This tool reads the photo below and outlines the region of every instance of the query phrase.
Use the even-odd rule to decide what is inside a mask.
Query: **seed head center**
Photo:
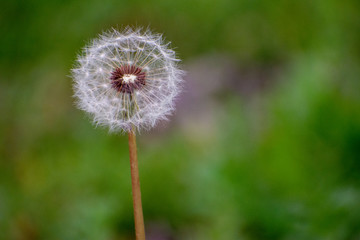
[[[131,93],[141,88],[146,85],[146,73],[142,71],[143,70],[139,67],[132,65],[123,65],[113,70],[110,77],[112,87],[116,89],[118,91],[124,93]]]
[[[122,78],[125,83],[131,83],[135,82],[135,81],[137,78],[137,76],[133,74],[124,74],[124,76]]]

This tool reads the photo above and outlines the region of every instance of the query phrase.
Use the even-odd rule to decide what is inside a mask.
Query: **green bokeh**
[[[148,240],[165,240],[299,239],[354,240],[360,238],[360,58],[360,2],[355,0],[273,1],[249,0],[117,1],[113,0],[41,1],[1,0],[0,5],[0,240],[72,239],[117,240],[133,239],[133,223],[130,172],[126,135],[108,134],[106,129],[94,128],[84,113],[76,109],[73,102],[70,71],[82,47],[104,30],[114,27],[120,29],[128,25],[148,27],[163,34],[176,50],[187,73],[184,95],[179,101],[179,109],[169,123],[138,136],[139,158],[144,213]],[[212,74],[214,68],[220,71],[220,75]]]

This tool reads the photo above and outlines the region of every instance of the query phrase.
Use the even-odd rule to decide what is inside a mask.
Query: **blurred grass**
[[[359,2],[354,0],[338,1],[253,1],[249,0],[175,1],[116,1],[112,0],[96,1],[18,1],[1,1],[0,28],[0,192],[0,239],[133,239],[132,203],[126,136],[108,135],[105,129],[95,129],[85,115],[73,106],[70,73],[71,66],[84,44],[105,29],[130,25],[150,27],[172,41],[189,75],[183,97],[193,99],[197,114],[191,112],[189,104],[180,104],[179,111],[165,130],[156,129],[139,137],[139,155],[145,220],[150,239],[360,239],[360,193],[359,189],[360,153],[359,45],[360,35]],[[233,79],[214,78],[205,80],[217,82],[219,87],[208,92],[200,92],[208,84],[192,77],[205,75],[194,62],[207,63],[204,59],[211,58],[220,66],[224,61],[220,54],[228,57],[232,62]],[[264,77],[243,78],[238,71]],[[250,91],[245,87],[259,81],[261,85]],[[273,74],[263,69],[275,69]]]

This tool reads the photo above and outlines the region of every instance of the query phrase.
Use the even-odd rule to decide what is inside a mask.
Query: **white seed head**
[[[83,54],[78,57],[76,66],[72,71],[74,82],[74,89],[78,107],[91,115],[96,125],[108,126],[111,132],[128,131],[134,128],[138,130],[153,128],[159,120],[167,119],[174,109],[174,99],[179,94],[183,73],[177,66],[178,61],[173,50],[168,48],[169,43],[164,43],[160,34],[153,34],[148,30],[143,32],[139,29],[134,30],[128,27],[122,33],[114,29],[101,35],[88,46],[84,48]]]

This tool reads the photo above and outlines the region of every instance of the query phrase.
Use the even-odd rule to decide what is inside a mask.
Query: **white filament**
[[[124,74],[124,76],[122,78],[125,83],[131,83],[135,82],[135,81],[137,78],[137,76],[132,74]]]

